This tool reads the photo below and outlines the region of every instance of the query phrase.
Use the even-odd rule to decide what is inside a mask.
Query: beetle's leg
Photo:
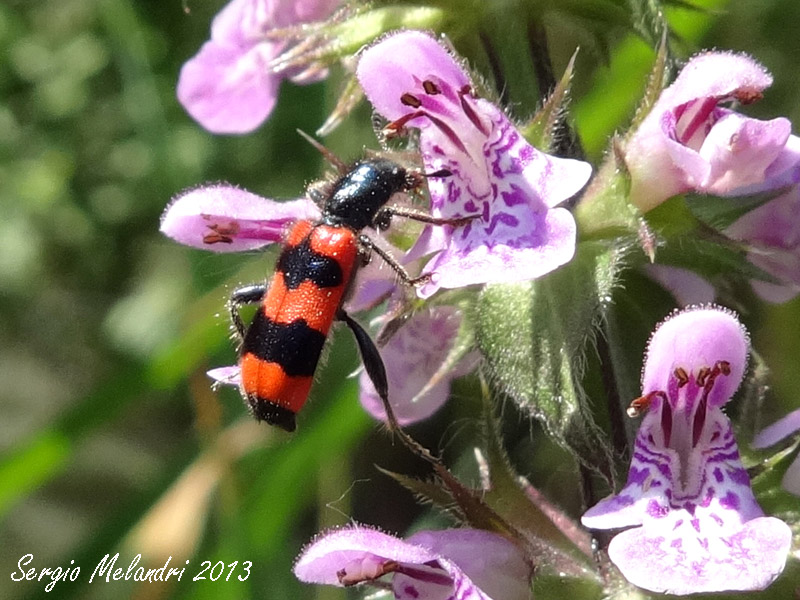
[[[340,309],[337,314],[337,319],[344,322],[354,334],[365,369],[373,384],[383,405],[390,431],[399,436],[404,445],[417,455],[431,464],[439,475],[448,483],[452,483],[460,485],[444,466],[439,458],[435,456],[426,448],[417,442],[400,427],[388,398],[388,384],[385,366],[377,348],[367,332],[362,326],[348,315],[344,310]]]
[[[345,323],[351,330],[354,334],[365,369],[373,384],[380,398],[388,397],[388,384],[386,372],[384,364],[379,352],[375,344],[367,332],[358,322],[353,319],[341,308],[337,314],[337,319]]]
[[[331,183],[325,179],[311,183],[307,188],[307,195],[318,207],[321,211],[324,210],[325,205],[331,193],[332,187]]]
[[[466,225],[474,219],[482,217],[480,214],[469,215],[464,217],[457,217],[447,218],[434,216],[426,212],[411,208],[397,207],[386,207],[377,214],[375,221],[376,228],[384,230],[388,228],[392,217],[397,216],[407,218],[421,222],[438,226],[445,225],[450,225],[454,227],[458,227]]]
[[[418,286],[430,282],[431,274],[425,274],[418,277],[411,277],[401,264],[385,250],[376,244],[372,239],[362,233],[359,237],[359,244],[369,252],[373,251],[381,257],[398,275],[405,285]]]
[[[226,306],[228,308],[237,339],[240,344],[243,340],[245,335],[246,329],[240,314],[240,308],[244,305],[258,303],[262,301],[267,292],[267,287],[263,284],[254,284],[236,288],[231,294]]]

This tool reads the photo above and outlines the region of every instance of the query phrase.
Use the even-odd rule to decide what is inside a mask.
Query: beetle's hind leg
[[[401,428],[388,397],[388,382],[384,364],[376,345],[363,327],[342,309],[337,312],[337,320],[343,321],[351,330],[354,334],[364,367],[383,405],[390,431],[398,436],[406,447],[418,456],[431,464],[439,475],[448,481],[457,482],[444,466],[439,458],[433,455],[430,451],[415,440]]]
[[[240,314],[240,308],[245,305],[259,303],[262,301],[267,292],[267,287],[263,284],[253,284],[237,288],[232,292],[226,305],[228,309],[234,330],[234,334],[237,340],[238,344],[242,343],[246,332],[246,328]]]

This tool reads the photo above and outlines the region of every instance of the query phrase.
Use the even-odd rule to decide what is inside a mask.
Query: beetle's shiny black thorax
[[[359,161],[335,182],[323,208],[323,222],[331,225],[342,226],[358,231],[373,224],[375,217],[395,193],[411,190],[414,184],[406,169],[393,161],[381,158]]]

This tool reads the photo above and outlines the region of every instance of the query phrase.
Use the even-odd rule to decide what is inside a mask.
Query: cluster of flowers
[[[729,421],[722,411],[744,378],[749,352],[749,336],[731,311],[710,306],[677,312],[656,330],[647,349],[638,408],[646,409],[636,440],[626,487],[585,512],[582,523],[593,530],[632,527],[613,537],[608,554],[628,581],[650,590],[679,594],[707,591],[764,589],[781,573],[791,544],[791,530],[781,520],[765,516],[754,498]],[[569,262],[575,253],[577,229],[572,213],[560,205],[582,190],[593,173],[589,163],[547,155],[532,146],[498,106],[480,96],[458,56],[428,34],[409,30],[389,34],[357,54],[356,77],[370,103],[389,123],[388,132],[418,129],[420,153],[425,172],[448,171],[451,177],[429,180],[430,212],[437,217],[481,216],[460,227],[426,227],[410,250],[390,250],[431,278],[416,293],[427,300],[440,290],[535,279]],[[767,301],[784,301],[800,293],[800,220],[793,218],[800,207],[800,147],[787,119],[760,121],[721,106],[725,101],[754,102],[771,82],[770,74],[748,56],[709,51],[690,60],[624,145],[624,159],[631,178],[630,201],[644,213],[675,194],[691,191],[730,197],[774,191],[775,197],[737,220],[723,233],[747,246],[749,260],[775,278],[775,282],[753,281],[754,290]],[[352,527],[327,533],[305,549],[294,569],[303,581],[343,585],[389,579],[395,598],[527,598],[530,569],[516,545],[492,533],[469,529],[419,532],[405,541],[367,527]],[[177,97],[192,116],[213,133],[248,133],[271,114],[282,78],[304,83],[324,77],[325,67],[316,63],[299,70],[274,68],[291,46],[279,30],[331,16],[339,2],[233,0],[213,21],[211,40],[183,67]],[[277,203],[233,186],[218,184],[184,191],[167,207],[161,226],[164,233],[183,244],[214,251],[244,251],[280,241],[286,224],[298,219],[318,219],[320,210],[307,198]],[[472,351],[451,360],[463,317],[455,307],[435,303],[414,313],[381,350],[387,366],[391,402],[402,425],[428,417],[447,400],[451,380],[473,369],[479,357]],[[362,269],[349,310],[360,311],[408,292],[396,284],[393,272],[378,265]],[[768,446],[800,429],[800,410],[763,432],[755,444]],[[361,376],[361,402],[378,420],[386,417],[369,377]],[[785,474],[784,487],[800,495],[800,460]],[[208,245],[209,234],[224,228],[230,243]],[[236,382],[235,368],[214,373],[221,382]],[[690,275],[653,271],[654,277],[674,281]]]

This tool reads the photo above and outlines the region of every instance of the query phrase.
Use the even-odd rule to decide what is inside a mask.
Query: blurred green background
[[[0,6],[0,503],[0,598],[225,598],[340,597],[341,592],[302,586],[290,575],[291,564],[303,544],[321,528],[355,519],[401,533],[424,516],[411,497],[374,469],[374,464],[411,474],[423,470],[374,425],[356,403],[356,381],[345,377],[358,366],[350,336],[337,334],[297,433],[291,436],[250,421],[235,390],[211,391],[204,370],[235,361],[223,305],[232,286],[264,278],[274,254],[218,256],[177,246],[158,234],[159,216],[171,197],[185,187],[223,179],[270,197],[296,197],[323,169],[316,152],[295,134],[296,127],[313,133],[333,106],[341,77],[307,87],[284,84],[277,109],[266,125],[247,137],[214,137],[186,116],[173,95],[179,68],[201,46],[222,0],[6,0]],[[710,13],[675,8],[667,14],[687,54],[705,46],[751,53],[774,73],[776,83],[749,113],[763,118],[784,115],[799,123],[800,4],[795,0],[705,1]],[[602,155],[608,135],[628,120],[654,55],[643,42],[628,34],[612,38],[609,64],[590,47],[580,55],[575,85],[574,116],[586,150],[595,160]],[[755,347],[773,370],[766,423],[800,403],[800,301],[777,307],[758,307],[743,316],[753,329]],[[138,552],[150,566],[190,564],[180,584],[87,583],[100,557],[118,552],[124,568]],[[562,453],[541,437],[524,436],[525,472],[563,504],[574,507],[572,468],[551,469]],[[413,433],[430,446],[457,455],[474,430],[468,405],[455,402]],[[356,157],[365,145],[376,147],[365,106],[325,142],[343,157]],[[81,566],[79,583],[59,583],[48,596],[43,583],[11,581],[18,559],[29,552],[35,556],[28,568]],[[223,581],[190,582],[203,560],[254,563],[248,581]],[[582,39],[553,19],[552,50],[558,72]],[[453,396],[472,396],[462,383]]]

